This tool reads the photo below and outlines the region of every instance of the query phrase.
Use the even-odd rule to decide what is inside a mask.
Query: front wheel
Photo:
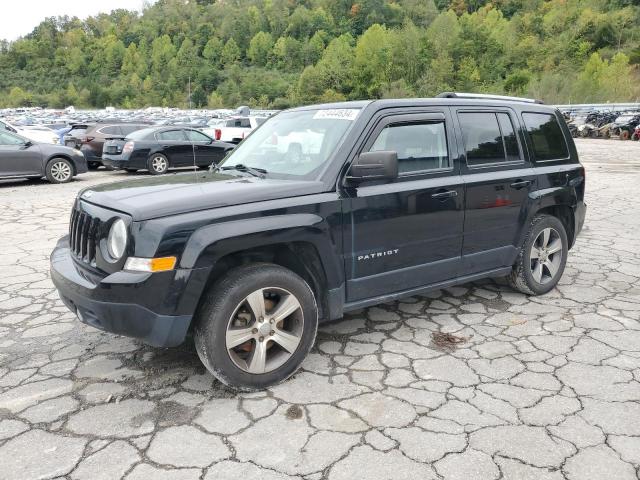
[[[562,275],[565,267],[568,251],[568,243],[566,231],[563,224],[558,218],[548,215],[538,215],[533,220],[526,238],[519,253],[515,264],[509,277],[509,283],[514,289],[529,295],[540,295],[548,292],[556,286]]]
[[[261,263],[240,267],[231,271],[212,287],[198,313],[194,335],[196,349],[201,360],[208,370],[225,385],[244,390],[257,390],[277,384],[291,376],[299,367],[314,343],[318,322],[318,310],[314,295],[308,284],[299,276],[293,272],[277,265]]]
[[[169,167],[169,162],[166,156],[162,154],[156,153],[151,156],[148,161],[148,169],[150,173],[156,175],[160,175],[166,173]]]
[[[61,158],[54,158],[48,162],[45,173],[48,181],[52,183],[67,183],[73,178],[73,166],[67,159]]]

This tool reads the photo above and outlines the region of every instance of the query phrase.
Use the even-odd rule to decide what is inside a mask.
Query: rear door
[[[37,175],[43,175],[42,155],[37,145],[25,145],[25,140],[18,136],[5,131],[0,131],[0,176]]]
[[[528,194],[535,188],[536,178],[535,172],[524,154],[521,129],[515,112],[508,108],[476,108],[458,107],[454,109],[461,134],[458,139],[460,148],[465,154],[466,161],[462,166],[462,175],[465,187],[465,212],[462,267],[464,276],[510,266],[515,261],[520,234],[528,214]]]
[[[349,220],[345,224],[345,269],[347,276],[347,300],[351,302],[402,291],[455,278],[458,274],[462,242],[464,190],[458,164],[455,160],[457,152],[449,109],[445,107],[410,113],[388,115],[380,119],[359,153],[369,151],[396,151],[398,155],[399,177],[385,184],[364,183],[347,190],[350,194],[346,207]]]

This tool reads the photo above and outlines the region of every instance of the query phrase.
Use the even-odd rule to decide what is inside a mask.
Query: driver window
[[[212,140],[204,134],[200,132],[193,130],[185,130],[186,135],[187,133],[187,137],[190,141],[199,142],[208,142]]]
[[[20,138],[10,134],[9,133],[0,131],[0,145],[22,145],[24,142],[24,140]]]
[[[450,168],[450,162],[447,147],[447,142],[444,122],[414,122],[408,123],[390,124],[382,130],[369,151],[397,151],[399,174],[439,169]]]

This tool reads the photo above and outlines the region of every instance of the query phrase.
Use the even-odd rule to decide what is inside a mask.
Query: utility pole
[[[188,81],[188,95],[189,109],[193,108],[192,107],[191,98],[191,87],[190,76],[189,74]]]

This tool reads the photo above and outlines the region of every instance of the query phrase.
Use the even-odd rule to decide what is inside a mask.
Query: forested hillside
[[[278,108],[301,103],[376,97],[430,96],[448,90],[487,92],[535,96],[551,103],[628,101],[640,99],[640,0],[395,0],[160,0],[141,14],[119,10],[84,20],[65,17],[46,19],[29,35],[12,43],[0,43],[0,107],[25,105],[95,107],[187,106],[189,78],[193,105],[214,107],[248,105]]]

